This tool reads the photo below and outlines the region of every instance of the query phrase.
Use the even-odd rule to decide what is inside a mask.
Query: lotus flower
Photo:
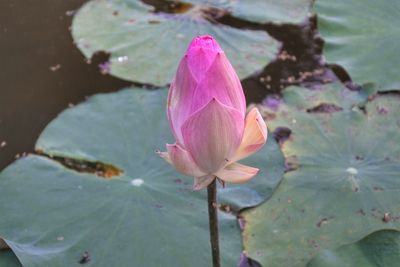
[[[267,137],[267,129],[264,121],[258,110],[254,108],[246,115],[246,102],[240,81],[235,71],[221,48],[212,36],[200,36],[193,39],[179,65],[175,77],[170,86],[167,107],[167,115],[176,143],[166,145],[166,152],[158,152],[160,156],[177,169],[182,174],[194,177],[194,183],[193,190],[197,191],[208,186],[216,178],[223,182],[234,183],[244,183],[256,175],[259,170],[236,162],[256,152],[265,144]]]

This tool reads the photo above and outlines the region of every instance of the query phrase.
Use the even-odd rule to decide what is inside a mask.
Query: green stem
[[[220,267],[220,260],[219,243],[218,220],[217,196],[217,188],[216,179],[214,179],[214,181],[209,185],[207,189],[208,195],[208,207],[209,219],[210,237],[212,256],[213,267]]]

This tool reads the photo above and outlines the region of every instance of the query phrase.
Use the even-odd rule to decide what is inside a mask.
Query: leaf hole
[[[340,80],[343,83],[351,83],[351,78],[347,71],[341,66],[336,64],[330,64],[329,66],[334,73]],[[349,89],[351,89],[350,87]]]
[[[89,173],[107,179],[111,179],[112,177],[119,176],[123,174],[122,170],[113,165],[97,161],[90,161],[65,157],[50,155],[46,154],[42,151],[38,150],[40,151],[35,151],[38,155],[46,157],[59,163],[65,167],[72,170],[83,173]]]
[[[315,107],[308,109],[307,110],[308,113],[331,113],[341,111],[344,109],[334,104],[326,103],[321,103]]]
[[[275,140],[280,144],[281,144],[289,138],[291,134],[291,130],[289,128],[285,127],[278,127],[274,130],[273,135]]]
[[[285,168],[284,172],[286,173],[297,170],[300,167],[296,156],[290,156],[292,157],[285,158]]]
[[[190,3],[187,3],[179,1],[171,1],[151,0],[142,0],[144,3],[152,6],[155,8],[154,12],[157,13],[181,14],[187,12],[191,9],[192,9],[194,5]]]
[[[323,225],[328,223],[328,218],[323,218],[315,225],[319,228]]]
[[[79,261],[80,264],[84,264],[88,263],[91,259],[91,254],[90,256],[89,252],[85,251],[81,256],[81,259]]]

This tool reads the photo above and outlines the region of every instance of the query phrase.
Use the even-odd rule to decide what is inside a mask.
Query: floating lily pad
[[[111,60],[110,70],[112,75],[128,80],[159,85],[165,85],[171,81],[176,70],[179,62],[192,38],[198,35],[207,34],[214,36],[226,53],[241,79],[259,70],[275,57],[279,47],[279,43],[270,37],[266,32],[238,29],[208,22],[213,19],[205,6],[196,5],[182,13],[176,14],[155,13],[153,7],[136,0],[93,0],[84,5],[78,12],[74,18],[72,29],[73,37],[78,47],[88,59],[97,51],[106,51],[111,53],[110,62]]]
[[[366,105],[365,112],[357,109],[326,113],[307,113],[297,108],[291,108],[282,103],[278,111],[269,111],[265,114],[269,121],[269,127],[271,131],[283,126],[291,130],[291,137],[282,143],[281,148],[292,171],[286,173],[280,185],[267,202],[242,214],[247,222],[244,232],[245,249],[250,257],[267,266],[304,266],[323,249],[336,249],[344,245],[356,242],[372,232],[384,229],[400,229],[400,151],[398,147],[400,140],[399,98],[390,94],[377,97]]]
[[[184,190],[174,183],[171,174],[157,168],[137,170],[133,173],[127,172],[123,175],[108,180],[89,174],[80,173],[67,169],[55,161],[39,156],[29,156],[6,169],[0,176],[1,195],[11,202],[0,206],[2,217],[0,232],[2,236],[9,244],[24,266],[79,266],[79,262],[85,261],[85,257],[90,258],[91,266],[207,266],[211,260],[209,244],[206,199],[203,195]],[[221,214],[221,240],[224,257],[224,266],[233,266],[238,260],[241,251],[239,231],[234,216]]]
[[[353,0],[339,1],[319,0],[315,2],[315,11],[318,16],[318,27],[325,41],[324,53],[328,62],[338,64],[344,67],[349,73],[354,82],[363,85],[371,86],[380,91],[392,90],[400,88],[400,80],[399,75],[400,63],[398,55],[398,45],[400,41],[400,17],[398,11],[400,8],[400,1],[385,0],[381,1],[367,0],[363,1]]]
[[[22,266],[15,255],[11,250],[0,250],[0,266],[9,267],[20,267]]]
[[[305,21],[310,12],[312,0],[188,0],[185,2],[189,2],[197,4],[207,4],[231,12],[234,17],[236,17],[253,22],[264,23],[273,23],[277,24],[290,23],[296,24]]]
[[[380,231],[370,235],[355,243],[343,246],[333,251],[324,251],[310,262],[309,267],[349,267],[360,266],[364,267],[391,266],[397,266],[400,261],[400,233],[396,231]]]
[[[84,103],[69,109],[59,115],[44,131],[37,142],[36,149],[45,155],[32,155],[17,161],[0,173],[0,195],[9,201],[0,204],[2,219],[0,223],[0,236],[6,240],[24,266],[79,266],[78,262],[90,255],[89,266],[207,266],[211,263],[208,227],[206,192],[191,192],[192,178],[182,176],[153,152],[157,149],[162,149],[166,142],[173,142],[165,112],[167,90],[148,91],[135,88],[115,93],[95,96]],[[220,234],[224,266],[235,266],[239,260],[241,249],[240,235],[235,216],[220,212]],[[271,182],[271,174],[278,174],[282,170],[269,173],[267,167],[282,163],[274,159],[284,160],[272,140],[269,146],[258,152],[265,160],[265,166],[251,165],[260,168],[264,174],[253,179],[255,184],[243,185],[243,190],[264,197],[272,191],[279,179],[273,177]],[[231,193],[222,204],[234,205],[236,200],[230,199],[236,195]],[[242,199],[238,205],[253,205],[254,197],[247,203]],[[269,162],[268,153],[277,152],[279,156],[271,156],[274,162]],[[259,155],[255,155],[255,163],[259,163]],[[236,194],[242,194],[237,188]]]
[[[347,110],[364,103],[367,100],[368,94],[367,90],[354,91],[347,89],[342,83],[331,83],[323,86],[317,89],[309,89],[296,86],[291,86],[287,88],[282,92],[286,104],[293,107],[296,107],[304,111],[313,112],[332,112],[347,109]]]
[[[305,116],[305,112],[312,113],[329,113],[341,111],[347,111],[364,106],[371,92],[363,89],[354,91],[350,90],[340,83],[334,83],[332,84],[327,84],[317,89],[312,89],[296,86],[291,86],[282,91],[282,99],[274,99],[272,102],[267,100],[265,106],[259,106],[260,109],[264,111],[270,131],[274,131],[279,127],[291,128],[296,122],[296,118],[288,120],[286,116],[295,111],[302,111]]]

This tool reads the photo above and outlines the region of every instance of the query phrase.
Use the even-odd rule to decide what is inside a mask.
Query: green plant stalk
[[[209,219],[210,237],[212,256],[213,267],[220,267],[220,258],[219,243],[218,220],[217,196],[217,187],[216,180],[218,179],[214,179],[214,181],[207,187],[208,197],[208,207]]]

